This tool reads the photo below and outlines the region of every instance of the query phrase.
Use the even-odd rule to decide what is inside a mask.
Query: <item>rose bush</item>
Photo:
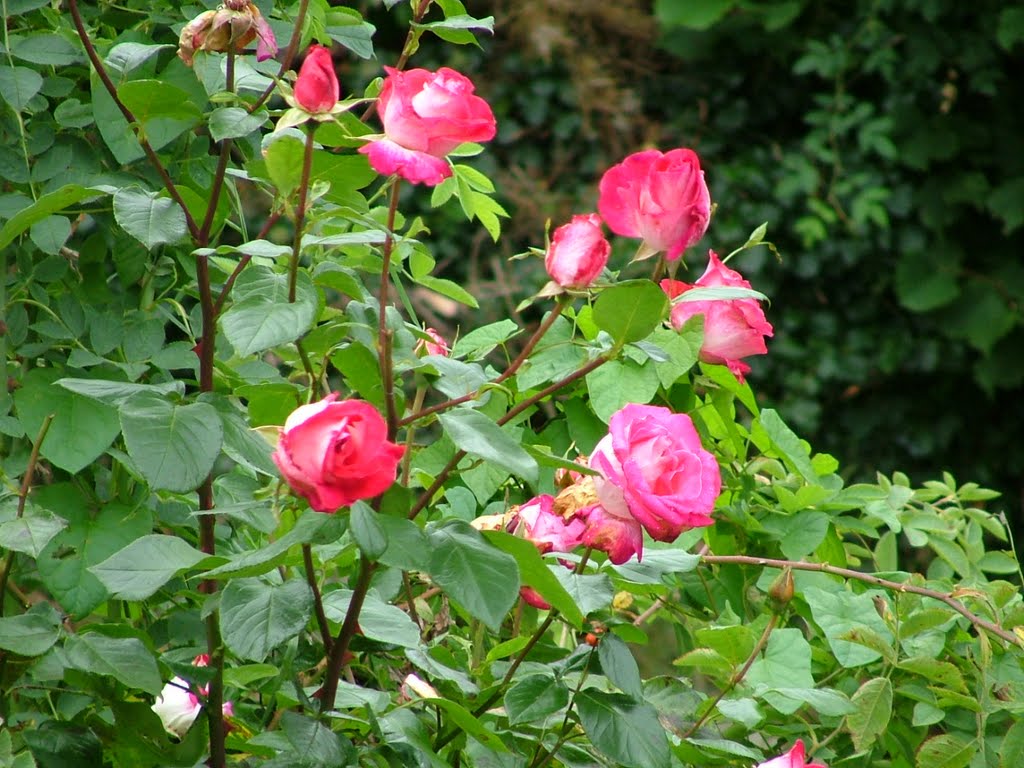
[[[744,357],[767,353],[765,338],[773,336],[773,329],[758,301],[752,297],[714,300],[675,301],[671,313],[671,324],[679,331],[692,316],[703,315],[704,331],[700,354],[701,360],[710,363],[726,365],[741,382],[751,366],[739,360]],[[736,271],[724,265],[713,251],[709,251],[709,263],[703,275],[692,285],[676,280],[663,280],[660,285],[671,299],[676,299],[694,288],[724,287],[729,288],[751,288],[751,284]]]
[[[387,440],[387,426],[378,412],[367,403],[356,400],[337,401],[338,394],[332,393],[320,401],[299,407],[289,415],[280,434],[273,458],[292,490],[307,500],[313,509],[322,512],[333,512],[358,500],[378,496],[394,482],[397,465],[405,449]]]
[[[636,259],[645,259],[663,251],[668,260],[677,260],[685,250],[702,238],[708,226],[711,213],[710,195],[697,154],[689,149],[675,149],[665,153],[655,150],[647,150],[630,155],[621,163],[607,170],[600,180],[598,204],[599,213],[611,230],[620,235],[641,239],[642,243]]]
[[[385,66],[386,76],[379,98],[377,110],[384,128],[384,136],[360,148],[377,172],[385,175],[396,174],[411,182],[434,186],[451,176],[451,169],[444,158],[455,148],[467,142],[482,142],[492,140],[496,131],[496,123],[490,107],[483,99],[475,95],[473,83],[462,74],[449,68],[442,68],[435,73],[420,68],[404,72]]]

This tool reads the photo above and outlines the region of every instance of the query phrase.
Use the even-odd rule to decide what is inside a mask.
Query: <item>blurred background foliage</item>
[[[595,210],[599,174],[632,150],[689,146],[700,152],[717,210],[706,240],[691,252],[680,277],[693,281],[703,270],[707,246],[724,254],[743,243],[752,226],[766,220],[781,263],[765,247],[740,255],[734,265],[773,300],[768,315],[777,330],[766,357],[751,359],[756,390],[817,448],[838,456],[850,477],[866,478],[898,468],[920,480],[944,470],[1001,490],[1019,528],[1024,482],[1024,318],[1020,309],[1024,294],[1024,82],[1015,74],[1024,71],[1024,7],[995,0],[857,0],[853,2],[705,0],[502,0],[466,3],[471,13],[496,18],[496,35],[449,64],[470,73],[499,116],[499,139],[483,157],[513,218],[497,247],[482,229],[470,238],[454,210],[450,229],[434,215],[434,237],[447,241],[445,269],[468,284],[498,318],[546,279],[539,260],[507,261],[509,255],[543,243],[545,219],[556,227],[573,213]],[[377,38],[379,57],[399,47],[405,34],[382,16]],[[454,333],[459,321],[454,306],[423,307],[434,324]],[[428,39],[414,63],[433,66]],[[624,242],[615,264],[625,264],[632,245]]]

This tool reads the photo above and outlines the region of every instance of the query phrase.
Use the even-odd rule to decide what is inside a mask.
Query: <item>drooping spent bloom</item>
[[[378,112],[384,128],[384,137],[361,147],[359,151],[368,155],[371,166],[379,173],[386,175],[397,174],[408,181],[434,186],[452,175],[451,168],[444,158],[462,143],[488,141],[495,136],[496,124],[492,110],[485,100],[475,95],[473,83],[460,73],[448,68],[441,68],[436,72],[420,69],[401,71],[386,66],[387,75],[378,99]]]
[[[738,298],[674,302],[671,313],[671,323],[678,331],[688,319],[699,314],[704,315],[704,335],[699,358],[708,363],[726,365],[741,382],[751,366],[739,361],[741,357],[767,353],[765,338],[773,336],[773,327],[767,320],[759,302],[753,298]],[[712,287],[730,287],[751,288],[751,284],[738,272],[724,265],[713,251],[709,251],[709,263],[703,275],[693,285],[674,280],[663,280],[660,285],[672,300],[695,288]]]
[[[293,90],[295,102],[308,113],[322,113],[331,111],[340,97],[340,89],[329,48],[312,44],[300,68]]]
[[[416,344],[414,350],[417,355],[429,355],[448,356],[450,349],[444,337],[434,328],[425,328],[424,333],[431,338],[429,341],[425,339],[419,339]]]
[[[555,230],[545,257],[545,267],[552,280],[560,286],[568,288],[586,288],[597,278],[607,263],[611,247],[602,230],[600,217],[596,214],[574,215],[570,222]]]
[[[598,207],[601,217],[614,233],[643,240],[636,258],[642,259],[664,251],[668,260],[678,259],[684,250],[700,240],[708,226],[711,209],[710,195],[697,154],[689,149],[675,149],[663,154],[657,150],[648,150],[635,153],[605,172],[600,182]]]
[[[804,746],[802,740],[797,740],[794,746],[788,753],[759,764],[756,768],[827,768],[824,764],[816,763],[806,763]]]
[[[151,709],[159,716],[166,731],[179,738],[183,738],[202,709],[202,705],[197,695],[192,692],[189,682],[180,677],[176,676],[165,685]],[[209,657],[205,654],[201,654],[193,660],[193,666],[204,667],[209,664]],[[225,717],[233,717],[233,702],[228,701],[223,703],[222,712]],[[199,689],[201,694],[205,696],[208,692],[208,686],[204,686]]]
[[[205,11],[184,26],[180,35],[178,55],[187,66],[192,66],[196,51],[241,53],[254,39],[257,43],[257,61],[263,61],[277,55],[278,46],[272,29],[255,4],[247,0],[226,0],[218,9]]]
[[[711,513],[721,488],[721,472],[715,457],[704,448],[689,416],[674,413],[665,407],[629,404],[612,415],[609,424],[609,434],[599,442],[590,456],[590,466],[602,474],[594,480],[597,496],[607,513],[618,518],[634,517],[655,540],[671,542],[688,529],[712,524]]]
[[[394,483],[398,463],[404,452],[404,447],[387,440],[387,424],[374,407],[363,401],[353,400],[337,401],[337,393],[332,393],[319,402],[301,406],[289,415],[280,435],[277,447],[272,457],[292,490],[307,499],[313,509],[322,512],[334,512],[359,500],[378,496]]]
[[[554,498],[546,493],[532,499],[519,507],[518,512],[522,533],[525,538],[535,544],[541,553],[554,552],[569,552],[580,544],[584,523],[571,515],[567,518],[554,510]]]

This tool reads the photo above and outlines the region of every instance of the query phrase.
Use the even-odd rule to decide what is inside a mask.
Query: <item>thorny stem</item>
[[[492,386],[499,385],[516,373],[528,358],[539,341],[545,335],[568,304],[568,301],[563,298],[546,317],[528,341],[518,356],[500,376],[491,383]],[[424,409],[419,409],[422,403],[414,404],[413,413],[398,422],[399,427],[405,426],[435,413],[449,409],[463,403],[468,402],[480,396],[480,388],[465,395],[457,397]]]
[[[77,33],[96,72],[113,101],[134,131],[136,138],[151,164],[160,176],[165,188],[170,196],[183,212],[188,230],[194,241],[199,242],[201,238],[201,232],[165,167],[148,141],[138,129],[138,122],[134,115],[119,98],[116,87],[110,78],[90,39],[78,8],[77,0],[68,0],[68,5]]]
[[[358,625],[359,614],[371,582],[371,578],[376,565],[365,558],[361,559],[359,576],[353,590],[346,616],[330,651],[324,683],[319,693],[321,714],[333,708],[340,674],[349,645]]]
[[[226,281],[222,288],[215,305],[215,314],[219,315],[230,291],[242,270],[246,267],[253,257],[248,254],[243,254],[238,263]],[[281,215],[280,212],[273,212],[268,216],[259,232],[254,239],[259,240],[264,238],[272,227],[279,219]]]
[[[382,248],[382,265],[379,297],[378,346],[381,376],[383,384],[388,428],[388,439],[393,441],[397,434],[399,424],[395,400],[394,377],[391,355],[391,333],[387,327],[386,308],[387,310],[391,257],[394,245],[394,228],[400,193],[400,180],[395,177],[392,186],[387,218],[385,239]]]
[[[289,266],[288,285],[288,303],[294,303],[296,299],[296,292],[298,268],[301,252],[303,229],[305,220],[314,143],[315,126],[307,129],[297,206],[295,217],[293,245],[292,254]]]
[[[285,53],[281,61],[281,65],[277,77],[248,109],[250,114],[259,109],[271,96],[276,86],[276,80],[280,79],[291,67],[298,50],[298,46],[301,39],[303,27],[309,4],[309,0],[300,0],[299,10],[296,16],[293,33]]]
[[[611,359],[609,356],[601,355],[566,377],[552,384],[516,405],[496,422],[500,426],[506,424],[521,413],[565,386],[585,376]],[[453,457],[438,474],[431,486],[422,493],[408,514],[409,520],[413,519],[427,506],[434,495],[444,484],[461,459],[467,454],[463,451],[457,451]]]
[[[743,666],[728,682],[719,692],[697,721],[680,737],[685,740],[698,730],[711,714],[721,699],[740,683],[747,673],[754,662],[765,648],[772,632],[778,624],[779,614],[773,613],[768,623]]]
[[[333,642],[329,630],[328,621],[324,610],[321,593],[317,582],[310,544],[302,544],[302,551],[305,574],[314,598],[314,607],[326,655],[330,655]]]
[[[842,568],[826,563],[810,563],[806,562],[738,555],[710,555],[704,554],[701,560],[708,564],[737,564],[768,567],[820,572],[861,581],[893,591],[916,594],[942,602],[966,618],[974,625],[1018,647],[1024,647],[1024,642],[1013,633],[973,613],[951,593],[946,593],[910,584],[892,581],[850,569]]]
[[[19,490],[16,514],[16,519],[22,519],[41,447],[55,414],[49,414],[44,419],[36,436]],[[10,550],[6,555],[0,575],[0,617],[4,612],[4,603],[9,575],[13,564],[14,550]]]
[[[229,137],[221,141],[220,154],[212,185],[209,204],[196,241],[199,246],[206,246],[209,240],[210,234],[217,210],[233,142]],[[229,48],[226,61],[226,89],[229,93],[234,91],[234,84],[235,56],[234,51]]]

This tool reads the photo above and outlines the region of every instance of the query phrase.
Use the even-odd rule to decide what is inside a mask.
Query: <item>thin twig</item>
[[[330,655],[333,642],[329,629],[329,625],[323,605],[321,593],[317,582],[310,544],[303,544],[302,549],[304,568],[308,585],[309,585],[314,598],[314,607],[326,656]]]
[[[356,585],[354,586],[345,618],[329,654],[324,683],[319,693],[320,701],[320,712],[325,712],[333,708],[340,674],[348,648],[358,626],[359,614],[368,591],[376,565],[363,557],[360,563],[360,571]]]
[[[379,362],[384,394],[389,440],[394,440],[398,430],[398,418],[394,387],[394,375],[391,356],[391,333],[387,327],[386,312],[388,301],[391,257],[394,245],[394,228],[400,193],[400,181],[397,177],[393,180],[387,216],[385,239],[382,248],[382,258],[381,281],[379,294],[378,343]]]
[[[134,115],[120,99],[116,87],[110,78],[90,39],[79,11],[77,0],[68,0],[68,5],[77,33],[96,72],[108,93],[134,132],[136,138],[151,164],[160,176],[165,188],[170,196],[183,212],[190,235],[198,243],[201,239],[201,232],[168,172],[148,141],[138,129],[138,122]]]
[[[1012,632],[978,616],[971,611],[951,594],[909,584],[892,581],[850,569],[842,568],[825,563],[815,563],[738,555],[702,555],[702,561],[708,564],[738,564],[779,568],[789,567],[795,570],[822,572],[850,579],[858,580],[897,592],[908,592],[941,601],[975,625],[1014,645],[1024,648],[1024,642]]]
[[[242,270],[248,265],[252,258],[251,254],[243,254],[236,266],[225,282],[217,299],[215,305],[215,314],[219,315],[230,291]],[[272,212],[265,221],[259,232],[254,239],[259,240],[264,238],[275,223],[280,219],[281,212]]]

